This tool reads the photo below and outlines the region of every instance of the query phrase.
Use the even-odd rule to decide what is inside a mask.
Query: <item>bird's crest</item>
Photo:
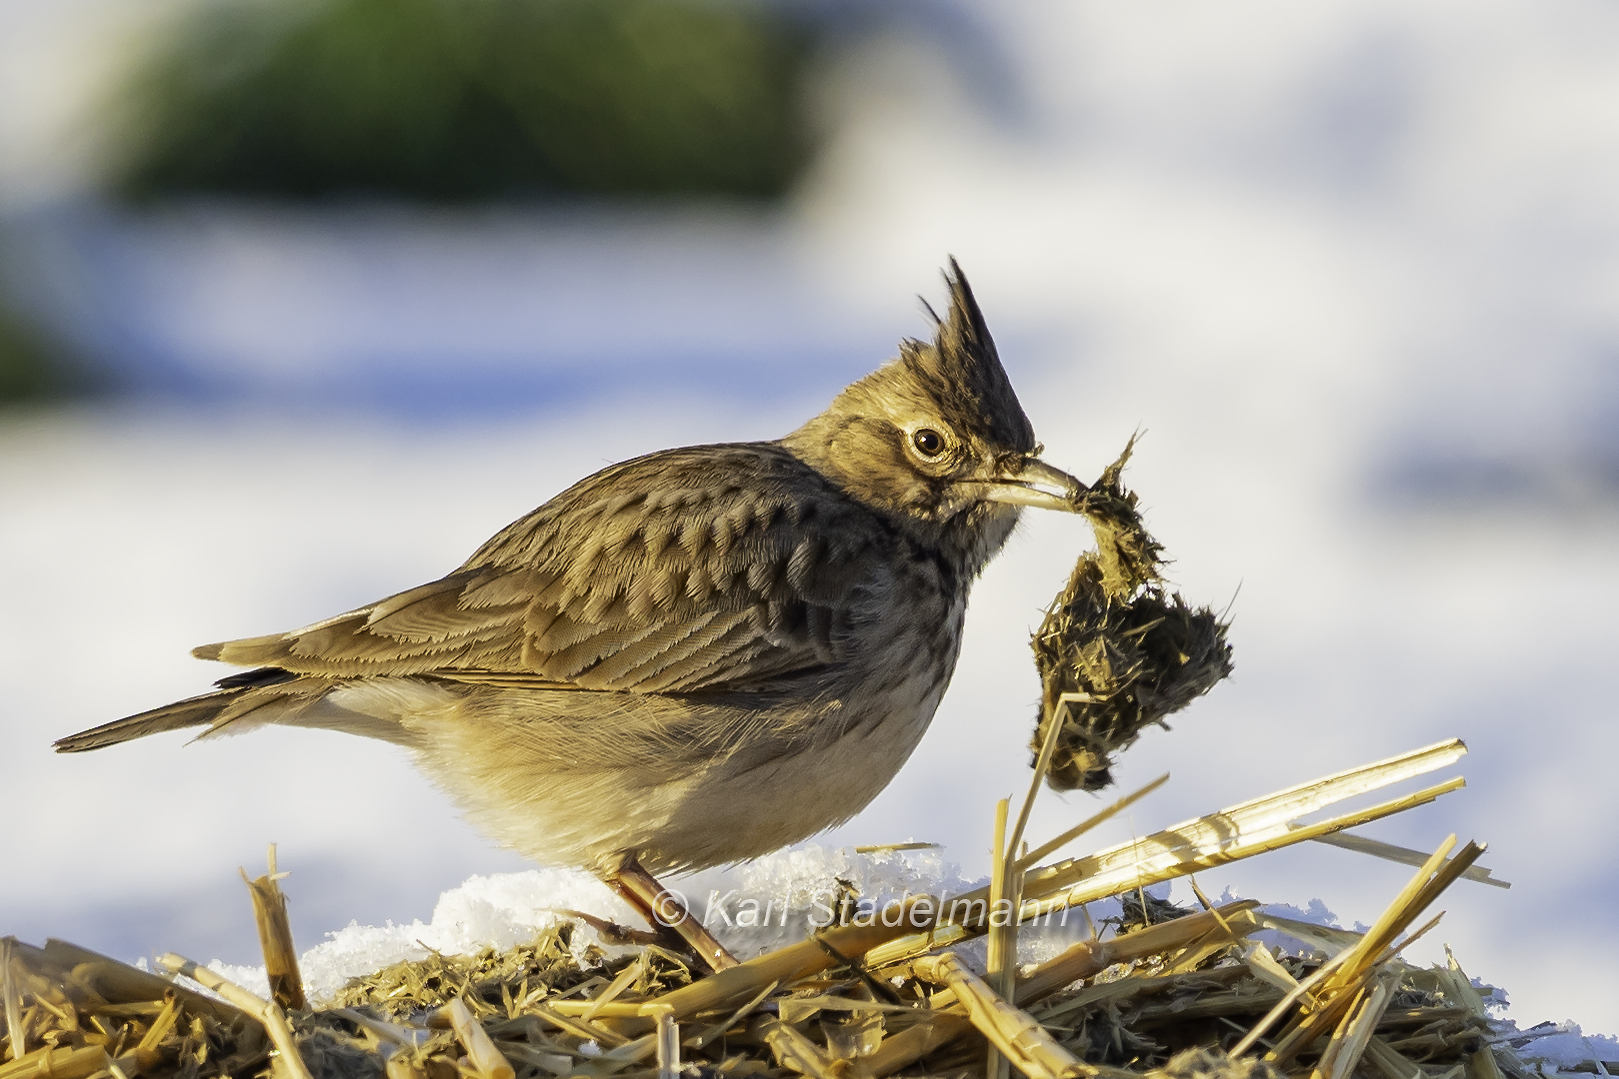
[[[933,343],[911,340],[902,343],[901,359],[936,400],[958,414],[947,417],[967,427],[984,430],[996,443],[1025,452],[1033,450],[1035,442],[1032,428],[998,358],[996,348],[970,286],[957,261],[952,257],[945,278],[950,294],[949,308],[942,320],[935,314],[936,330]]]

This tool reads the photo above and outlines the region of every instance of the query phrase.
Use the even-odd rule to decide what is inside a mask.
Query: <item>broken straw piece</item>
[[[457,1037],[466,1050],[468,1058],[478,1073],[488,1079],[515,1079],[516,1071],[495,1046],[482,1026],[473,1016],[462,998],[456,996],[445,1007],[446,1014]]]
[[[1420,866],[1429,858],[1426,853],[1418,851],[1347,832],[1340,832],[1329,835],[1316,837],[1313,841],[1373,856],[1401,864]],[[1511,883],[1492,876],[1492,870],[1475,864],[1462,874],[1462,878],[1504,889],[1511,889]]]
[[[1296,825],[1297,819],[1335,803],[1441,768],[1461,758],[1467,747],[1457,738],[1428,747],[1285,789],[1090,855],[1030,871],[1026,880],[1025,916],[1112,894],[1124,888],[1173,878],[1197,869],[1282,846],[1354,824],[1432,800],[1463,785],[1460,777],[1401,799],[1307,826]]]
[[[1288,788],[1084,857],[1065,860],[1027,871],[1020,917],[1024,921],[1096,899],[1183,876],[1204,868],[1254,856],[1426,804],[1465,785],[1461,776],[1403,797],[1302,826],[1296,820],[1335,803],[1444,767],[1466,754],[1466,744],[1454,739]],[[952,897],[948,908],[941,904],[932,934],[911,934],[873,948],[865,960],[872,966],[888,965],[914,953],[948,945],[982,931],[990,889],[981,888]]]
[[[239,871],[250,893],[272,1000],[285,1010],[307,1011],[308,1007],[291,932],[286,900],[277,882],[287,874],[277,871],[275,844],[271,843],[268,852],[268,873],[257,878],[249,878],[244,869]]]
[[[1070,1076],[1095,1076],[1100,1070],[1081,1061],[1065,1048],[1031,1016],[1002,998],[983,980],[966,968],[954,953],[920,958],[913,964],[917,976],[952,990],[970,1020],[1005,1059],[1031,1079],[1063,1079]]]
[[[272,1001],[266,1001],[225,979],[216,972],[174,953],[168,953],[158,958],[158,963],[170,971],[187,977],[218,994],[228,1002],[260,1021],[293,1079],[313,1079],[298,1050],[292,1029],[283,1010]]]

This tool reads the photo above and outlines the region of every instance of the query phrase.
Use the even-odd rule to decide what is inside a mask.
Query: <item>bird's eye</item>
[[[913,433],[912,438],[913,445],[924,457],[933,458],[939,456],[945,448],[944,438],[939,432],[930,428],[920,428]]]

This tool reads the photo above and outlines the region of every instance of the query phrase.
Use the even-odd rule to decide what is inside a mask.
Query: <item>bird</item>
[[[897,357],[843,389],[823,412],[777,441],[701,445],[656,452],[599,470],[496,533],[456,570],[436,580],[292,631],[199,646],[193,655],[247,668],[217,680],[211,691],[71,735],[54,743],[58,752],[83,752],[170,730],[205,726],[204,739],[274,724],[339,730],[403,746],[472,823],[496,841],[542,864],[589,869],[716,969],[735,962],[657,879],[659,875],[737,863],[774,851],[852,818],[889,783],[927,731],[957,663],[969,590],[1029,506],[1076,513],[1085,484],[1046,463],[965,275],[953,257],[944,275],[950,301],[930,340],[904,339]]]

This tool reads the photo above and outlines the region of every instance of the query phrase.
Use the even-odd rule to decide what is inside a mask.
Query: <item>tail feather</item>
[[[244,687],[219,690],[187,699],[104,724],[57,740],[54,745],[57,752],[67,753],[88,751],[158,733],[209,724],[224,710],[249,690]]]
[[[242,698],[253,691],[292,682],[297,675],[277,668],[260,668],[224,677],[216,682],[217,690],[117,720],[63,738],[53,743],[58,753],[83,752],[163,732],[210,724],[232,717],[222,715],[239,703],[246,705]]]
[[[266,636],[202,645],[192,649],[192,655],[199,659],[228,662],[246,665],[250,664],[273,663],[289,655],[290,644],[283,633]]]

